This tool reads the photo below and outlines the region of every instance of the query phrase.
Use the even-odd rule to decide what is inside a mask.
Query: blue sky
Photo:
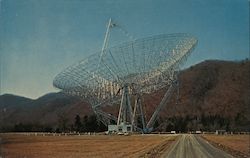
[[[9,93],[25,96],[32,98],[36,98],[46,93],[56,91],[52,84],[53,78],[66,67],[76,62],[101,49],[106,29],[106,24],[109,18],[111,17],[134,37],[139,38],[145,37],[157,34],[182,32],[192,34],[198,38],[199,42],[198,46],[188,60],[186,66],[198,63],[207,59],[238,60],[249,58],[249,0],[19,0],[0,0],[0,64],[1,68],[0,77],[1,83],[0,94]],[[130,39],[120,31],[114,28],[111,32],[110,46],[121,42]]]

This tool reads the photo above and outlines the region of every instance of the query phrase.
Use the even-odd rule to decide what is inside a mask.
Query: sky
[[[193,53],[188,59],[185,67],[210,59],[231,60],[241,60],[249,57],[249,0],[0,0],[0,94],[10,93],[31,98],[37,98],[47,93],[51,92],[58,91],[52,84],[54,77],[64,69],[80,60],[85,58],[101,49],[104,38],[107,22],[110,17],[125,30],[129,33],[126,35],[120,30],[115,28],[111,30],[110,46],[129,40],[131,37],[136,38],[142,38],[158,34],[181,33],[190,33],[198,39],[198,45]]]

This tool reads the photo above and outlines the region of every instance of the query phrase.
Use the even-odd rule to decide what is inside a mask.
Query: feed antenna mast
[[[129,86],[126,82],[120,90],[119,88],[119,92],[121,89],[122,93],[120,105],[117,121],[117,127],[119,127],[119,126],[123,128],[128,126],[132,130],[134,122],[134,116],[132,112],[132,107],[130,101],[131,100],[129,92]],[[101,51],[100,57],[98,65],[98,70],[101,62],[102,62],[102,58],[105,54],[108,47],[108,44],[110,37],[111,28],[116,27],[118,26],[123,33],[131,38],[133,38],[134,37],[130,36],[126,30],[120,27],[111,20],[113,19],[110,18],[108,23],[103,44]],[[120,78],[116,77],[117,80],[120,80],[118,79]],[[142,123],[145,124],[145,123],[146,122]],[[132,125],[131,127],[129,126]]]
[[[116,26],[113,22],[112,24],[112,19],[110,18],[108,23],[107,26],[107,27],[104,39],[103,45],[101,51],[100,57],[98,65],[98,69],[99,68],[101,60],[102,60],[102,57],[104,53],[104,51],[108,46],[108,41],[110,37],[110,30],[111,28]]]

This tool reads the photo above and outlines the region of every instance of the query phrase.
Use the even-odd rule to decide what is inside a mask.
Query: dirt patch
[[[153,151],[159,151],[164,150],[160,147],[162,144],[164,149],[167,148],[168,141],[171,142],[174,138],[173,136],[159,135],[143,135],[121,136],[114,136],[96,135],[91,136],[87,135],[81,136],[29,136],[17,134],[13,135],[4,134],[0,136],[5,142],[2,146],[2,153],[4,157],[12,158],[16,157],[37,158],[46,158],[50,157],[57,158],[70,157],[74,158],[81,157],[117,157],[115,158],[124,157],[128,157],[132,158],[139,157],[149,152],[152,156]]]
[[[170,137],[166,140],[155,147],[153,148],[145,154],[141,155],[140,157],[152,158],[156,158],[160,157],[168,150],[171,145],[172,144],[177,140],[177,136],[175,137]]]
[[[220,149],[225,151],[229,153],[237,158],[246,158],[250,157],[250,135],[203,135],[202,137],[208,141],[213,145]]]

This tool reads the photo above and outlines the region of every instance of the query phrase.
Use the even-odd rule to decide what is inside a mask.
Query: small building
[[[169,133],[173,134],[176,134],[176,131],[172,131]]]
[[[130,125],[123,124],[119,124],[121,125],[108,125],[108,133],[131,133],[132,131],[132,125],[128,124]]]
[[[202,134],[202,132],[198,130],[194,133],[198,134]]]
[[[118,130],[117,125],[108,125],[108,133],[116,133]]]
[[[216,130],[215,134],[218,135],[222,135],[227,134],[226,130]]]

